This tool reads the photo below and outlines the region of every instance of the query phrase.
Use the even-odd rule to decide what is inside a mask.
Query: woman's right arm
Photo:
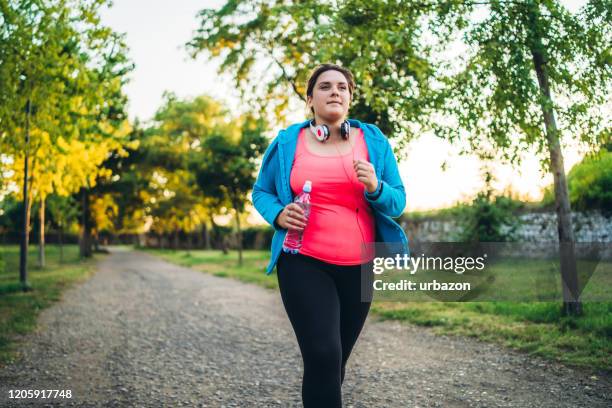
[[[277,230],[292,228],[292,229],[301,230],[305,227],[306,223],[302,209],[296,203],[289,203],[285,208],[281,203],[276,189],[275,180],[278,174],[277,138],[275,138],[265,152],[259,174],[253,187],[252,198],[254,206],[264,219]]]
[[[258,176],[253,187],[252,195],[252,199],[254,206],[264,219],[277,230],[283,229],[278,224],[274,222],[278,215],[284,208],[278,196],[275,185],[275,179],[279,171],[278,161],[277,138],[275,138],[268,147],[265,152]]]

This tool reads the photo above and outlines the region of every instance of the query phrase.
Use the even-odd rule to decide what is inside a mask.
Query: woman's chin
[[[343,109],[339,108],[331,108],[333,109],[328,109],[320,116],[323,118],[327,120],[328,121],[336,121],[342,119],[346,114]]]

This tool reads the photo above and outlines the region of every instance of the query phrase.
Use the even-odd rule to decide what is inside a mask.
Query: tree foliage
[[[487,12],[482,20],[472,18],[461,24],[463,36],[470,51],[454,62],[461,67],[456,74],[442,76],[445,87],[440,96],[446,100],[442,110],[452,121],[450,126],[435,125],[438,134],[452,141],[464,136],[469,143],[469,149],[480,153],[489,158],[500,156],[511,162],[518,162],[521,151],[533,145],[539,153],[547,152],[548,144],[544,129],[542,107],[550,109],[558,116],[558,137],[584,142],[595,148],[610,136],[610,123],[604,107],[610,91],[611,58],[609,44],[612,13],[608,1],[591,1],[576,14],[572,14],[558,1],[498,1],[480,5],[476,2],[469,8],[471,12],[480,9]],[[540,55],[547,73],[552,99],[543,94],[535,72],[534,57]],[[451,8],[448,15],[465,15],[468,2]],[[544,169],[551,164],[544,154],[542,161]]]
[[[612,151],[603,150],[595,154],[586,157],[579,163],[574,166],[568,173],[568,183],[569,195],[572,208],[577,211],[594,210],[602,211],[607,216],[612,215]],[[544,197],[542,201],[542,205],[549,206],[554,205],[554,195],[551,186],[545,190]]]
[[[245,205],[249,201],[248,194],[255,180],[255,175],[257,171],[257,160],[264,152],[268,143],[267,139],[264,135],[265,123],[262,119],[248,115],[233,120],[227,125],[218,127],[215,132],[202,141],[202,155],[193,155],[191,165],[199,186],[204,193],[218,203],[228,203],[234,214],[238,236],[239,264],[242,264],[242,233],[240,221],[241,215],[245,210]]]
[[[195,36],[188,44],[194,56],[204,52],[213,57],[222,57],[221,71],[231,72],[243,94],[254,100],[253,105],[261,112],[273,111],[277,119],[282,119],[291,99],[299,98],[305,102],[307,77],[316,64],[327,62],[336,62],[351,69],[358,85],[350,115],[367,122],[375,122],[389,137],[404,136],[402,141],[408,141],[430,126],[425,118],[435,100],[430,98],[434,68],[428,57],[432,49],[420,39],[419,19],[427,10],[411,7],[396,1],[391,2],[354,0],[339,2],[302,1],[260,2],[245,0],[229,0],[219,10],[205,9],[199,13],[201,25]]]
[[[132,65],[127,58],[127,50],[122,37],[100,23],[99,9],[109,2],[105,0],[78,1],[72,0],[43,1],[39,0],[0,0],[0,117],[0,159],[9,166],[7,182],[19,186],[27,182],[26,232],[33,201],[41,202],[41,218],[47,196],[53,193],[65,196],[93,187],[99,178],[111,176],[102,164],[113,150],[125,154],[124,142],[131,129],[125,113],[126,98],[122,89]],[[29,171],[24,181],[26,158]],[[41,244],[45,237],[42,229]]]

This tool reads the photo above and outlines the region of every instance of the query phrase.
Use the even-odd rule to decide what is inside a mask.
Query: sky
[[[238,92],[230,76],[216,73],[220,61],[208,60],[203,57],[191,58],[184,45],[193,35],[198,26],[197,12],[204,8],[221,6],[225,1],[177,0],[172,2],[159,0],[116,0],[112,7],[102,10],[102,22],[118,32],[125,33],[130,57],[135,64],[135,68],[125,89],[130,101],[128,106],[129,116],[145,121],[151,118],[162,102],[162,96],[165,91],[170,91],[183,98],[188,98],[206,94],[224,102],[234,110],[242,110]],[[407,203],[406,211],[425,210],[447,207],[473,197],[484,186],[479,172],[482,165],[477,158],[459,155],[457,148],[431,135],[425,134],[408,144],[407,159],[399,163],[400,173],[406,189]],[[541,198],[543,188],[552,183],[552,174],[539,171],[539,163],[533,154],[527,151],[520,169],[493,163],[497,181],[493,186],[499,190],[510,188],[525,199],[536,200]],[[564,150],[566,172],[585,154],[578,146],[570,146]],[[572,11],[578,9],[585,1],[562,1]],[[290,115],[295,122],[305,120],[301,113],[305,110],[301,107]],[[254,210],[248,221],[254,223],[264,223],[263,219]],[[445,160],[447,164],[446,171],[441,171],[441,165]]]

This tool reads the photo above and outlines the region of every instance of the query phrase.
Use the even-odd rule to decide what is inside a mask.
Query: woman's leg
[[[363,327],[371,305],[371,301],[362,302],[362,290],[361,269],[359,265],[355,267],[339,267],[333,275],[335,279],[340,301],[340,322],[342,353],[341,378],[341,384],[345,376],[345,368],[352,350]],[[364,273],[369,270],[364,269]],[[368,286],[365,290],[370,290]]]
[[[305,408],[341,408],[341,378],[342,348],[340,336],[340,305],[335,284],[320,261],[299,254],[293,255],[282,253],[278,262],[278,282],[283,303],[296,335],[303,359],[304,371],[302,389],[302,397]]]

